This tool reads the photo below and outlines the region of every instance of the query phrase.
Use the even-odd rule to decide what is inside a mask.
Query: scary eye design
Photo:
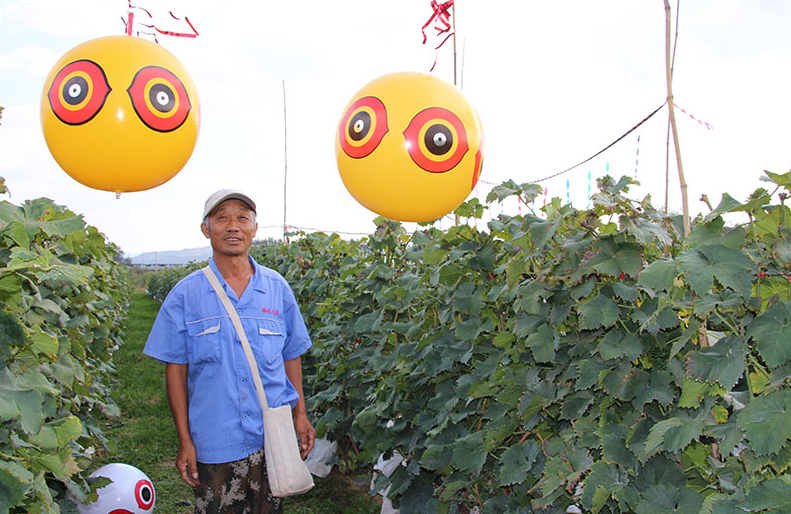
[[[102,108],[111,90],[103,69],[95,62],[88,60],[78,60],[64,66],[56,75],[48,91],[48,97],[51,109],[57,118],[64,123],[71,125],[79,125],[90,121]]]
[[[154,491],[150,481],[142,479],[138,481],[135,487],[135,498],[140,509],[148,510],[154,505]]]
[[[184,123],[191,109],[191,103],[183,83],[170,71],[156,66],[149,66],[138,71],[127,91],[135,111],[144,124],[155,131],[168,132],[175,130]]]
[[[341,149],[351,158],[361,158],[367,156],[375,150],[388,130],[386,110],[384,104],[377,97],[369,96],[361,98],[352,104],[343,117],[338,131]]]
[[[463,125],[459,118],[449,110],[437,107],[431,107],[419,112],[412,120],[404,133],[408,152],[414,162],[424,170],[435,173],[442,173],[453,169],[462,159],[468,150],[467,134]]]

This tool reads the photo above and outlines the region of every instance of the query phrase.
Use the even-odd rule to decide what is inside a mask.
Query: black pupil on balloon
[[[151,500],[151,492],[149,488],[145,487],[141,489],[140,493],[143,501],[147,503]]]
[[[440,124],[434,124],[426,132],[424,138],[425,145],[429,152],[435,155],[443,155],[449,151],[453,144],[453,137],[448,127]]]
[[[66,102],[71,105],[76,105],[81,103],[86,97],[88,93],[88,84],[85,78],[78,76],[69,79],[65,84],[63,90],[64,94],[63,97]]]
[[[348,131],[349,137],[355,141],[361,141],[368,133],[371,126],[371,117],[369,113],[364,111],[362,111],[355,114],[350,121]]]
[[[170,88],[163,84],[155,84],[150,89],[149,94],[150,104],[156,109],[161,112],[168,112],[175,107],[175,96]]]

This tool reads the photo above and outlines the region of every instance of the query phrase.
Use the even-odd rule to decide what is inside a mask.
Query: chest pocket
[[[271,365],[276,365],[282,362],[282,353],[285,341],[285,326],[279,323],[268,320],[257,320],[257,335],[255,345],[251,340],[251,345],[257,357],[262,357],[267,364]]]
[[[189,351],[189,362],[195,364],[216,363],[220,362],[220,346],[221,340],[220,335],[221,319],[217,318],[209,319],[186,323],[188,335]]]

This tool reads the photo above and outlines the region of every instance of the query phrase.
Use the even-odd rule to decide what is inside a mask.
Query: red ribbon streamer
[[[432,72],[437,62],[437,52],[454,33],[450,32],[452,28],[450,21],[451,14],[450,10],[454,3],[454,0],[449,0],[440,4],[435,0],[431,0],[431,7],[433,12],[428,21],[423,25],[421,30],[423,35],[423,44],[427,43],[427,37],[425,29],[434,21],[434,27],[437,32],[437,36],[447,33],[447,35],[435,48],[435,60],[430,70]]]
[[[183,19],[189,26],[193,33],[184,32],[164,31],[156,27],[153,23],[151,24],[139,23],[146,28],[152,29],[160,34],[169,36],[195,38],[200,35],[186,16]],[[142,7],[132,5],[130,0],[128,0],[128,23],[124,20],[127,34],[131,36],[132,30],[132,24],[134,16],[132,9],[138,9],[144,12],[153,22],[153,17],[149,11]],[[174,19],[181,22],[182,18],[177,17],[170,11],[167,13]],[[142,32],[145,34],[153,36],[157,43],[156,34],[152,32]],[[137,31],[138,37],[141,31]]]
[[[422,27],[423,39],[423,44],[425,44],[427,40],[425,29],[436,19],[438,23],[442,23],[444,27],[443,29],[435,24],[435,28],[439,34],[451,31],[450,17],[451,15],[449,10],[454,5],[454,0],[449,0],[439,5],[436,0],[432,0],[431,5],[433,12],[430,18]]]

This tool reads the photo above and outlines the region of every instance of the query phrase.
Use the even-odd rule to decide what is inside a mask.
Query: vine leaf
[[[791,511],[791,484],[786,480],[779,478],[768,480],[751,489],[746,499],[741,506],[751,512],[765,511],[776,512],[787,512]]]
[[[589,330],[601,327],[609,327],[615,324],[619,315],[619,309],[616,303],[612,299],[600,294],[592,299],[578,306],[577,309],[581,316],[580,327]]]
[[[775,454],[781,450],[791,436],[791,396],[791,391],[782,389],[754,399],[743,409],[738,414],[737,420],[742,427],[750,444],[750,448],[759,456]]]
[[[745,359],[747,354],[746,345],[742,338],[731,336],[727,336],[720,339],[714,346],[704,347],[692,352],[688,356],[687,372],[693,378],[705,381],[709,383],[717,383],[727,388],[733,387],[743,374],[745,369]]]
[[[752,287],[752,278],[755,271],[755,267],[751,260],[740,250],[734,250],[721,245],[708,245],[698,250],[692,249],[681,253],[677,259],[681,262],[680,271],[686,274],[686,280],[697,295],[704,295],[713,287],[715,278],[722,286],[731,288],[744,298],[749,298]]]
[[[657,260],[652,263],[642,271],[638,280],[638,284],[649,288],[656,291],[669,290],[673,285],[674,280],[678,274],[676,262],[667,260]]]
[[[791,303],[778,303],[771,306],[750,324],[747,333],[756,343],[759,352],[768,365],[774,368],[781,366],[791,360],[791,320]]]
[[[642,494],[642,498],[636,509],[636,514],[698,514],[703,501],[702,495],[685,487],[678,488],[663,484],[661,485],[653,486]]]
[[[4,462],[0,461],[0,512],[9,512],[11,508],[17,505],[22,499],[30,488],[34,477],[32,473],[20,465],[14,462]]]
[[[453,453],[451,463],[457,469],[475,476],[479,474],[486,460],[487,454],[484,448],[483,439],[483,434],[480,432],[474,432],[457,440]]]
[[[540,450],[536,444],[531,441],[526,442],[509,447],[502,455],[499,475],[500,479],[499,481],[502,486],[524,483],[527,478],[528,473]]]

